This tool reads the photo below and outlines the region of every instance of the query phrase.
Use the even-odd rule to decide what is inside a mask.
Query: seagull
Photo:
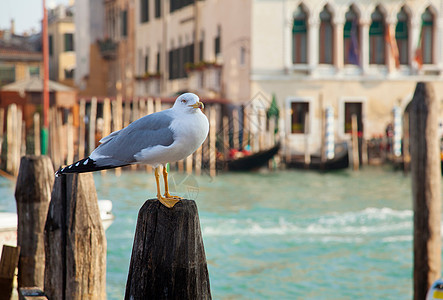
[[[89,172],[120,167],[135,164],[148,164],[154,166],[157,191],[157,199],[168,208],[172,207],[183,198],[169,194],[168,177],[166,163],[175,162],[185,158],[197,150],[207,137],[209,130],[209,123],[207,117],[202,112],[204,106],[197,95],[190,93],[186,93],[179,96],[174,103],[173,107],[162,111],[147,115],[133,122],[123,129],[113,132],[100,140],[100,144],[89,156],[70,165],[59,169],[54,175],[58,176],[68,173],[78,173]],[[163,176],[165,188],[165,192],[162,197],[160,190],[160,166],[163,166]]]

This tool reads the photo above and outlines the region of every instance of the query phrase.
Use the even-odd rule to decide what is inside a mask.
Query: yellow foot
[[[164,197],[166,198],[170,198],[179,200],[183,199],[183,197],[175,196],[172,195],[167,192],[165,192]]]
[[[169,208],[173,208],[174,207],[176,203],[180,201],[179,197],[177,198],[167,197],[157,196],[158,200],[165,206]]]

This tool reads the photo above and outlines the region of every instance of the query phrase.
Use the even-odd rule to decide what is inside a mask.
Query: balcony
[[[112,60],[116,59],[117,55],[117,52],[118,44],[108,37],[107,39],[103,40],[99,40],[97,41],[101,55],[106,60]]]

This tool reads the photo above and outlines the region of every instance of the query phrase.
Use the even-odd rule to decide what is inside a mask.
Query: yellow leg
[[[167,198],[170,198],[180,200],[184,198],[177,196],[172,196],[169,192],[168,178],[168,174],[166,166],[163,169],[163,175],[165,187],[165,192],[164,196]]]
[[[169,197],[167,197],[165,193],[166,198],[161,195],[160,186],[160,181],[159,183],[160,176],[159,171],[159,167],[156,167],[155,170],[155,174],[157,190],[157,199],[165,206],[169,208],[172,208],[179,200],[180,199]],[[167,187],[167,180],[165,180],[165,184]]]

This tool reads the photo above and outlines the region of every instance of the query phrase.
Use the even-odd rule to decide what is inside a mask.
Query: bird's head
[[[194,112],[198,110],[198,109],[202,109],[204,108],[204,104],[202,103],[197,95],[192,93],[187,93],[180,95],[176,100],[174,104],[174,109],[179,109],[183,111]]]

